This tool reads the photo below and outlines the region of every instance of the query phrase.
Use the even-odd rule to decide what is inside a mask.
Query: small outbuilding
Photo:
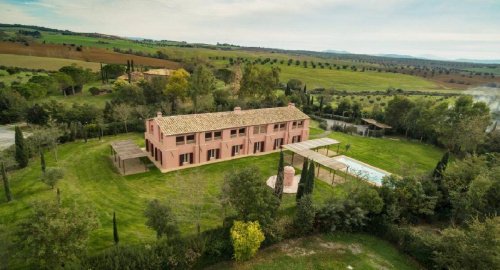
[[[129,175],[148,171],[148,169],[145,161],[143,160],[147,158],[148,153],[144,151],[136,145],[133,141],[129,140],[124,140],[120,141],[115,141],[110,144],[111,148],[112,160],[114,164],[122,175]]]
[[[381,123],[375,120],[376,119],[362,118],[362,121],[367,124],[368,127],[366,131],[367,132],[366,136],[382,136],[385,134],[385,130],[387,129],[391,129],[392,127],[383,123]]]

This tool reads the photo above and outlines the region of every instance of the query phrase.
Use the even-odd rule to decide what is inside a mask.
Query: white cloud
[[[39,23],[42,21],[37,18],[33,16],[30,15],[21,8],[18,6],[6,3],[0,3],[0,21],[4,23],[18,23],[22,22],[24,24],[34,24]]]
[[[258,0],[239,1],[233,0],[155,0],[145,1],[123,0],[71,0],[38,0],[28,5],[39,8],[39,14],[25,13],[22,6],[12,6],[19,15],[11,15],[8,22],[27,23],[38,23],[42,25],[85,32],[99,32],[117,35],[213,43],[218,42],[227,42],[250,46],[262,46],[314,50],[335,49],[363,53],[396,53],[449,55],[453,57],[465,57],[500,58],[500,20],[497,16],[500,8],[499,2],[491,0],[465,1],[442,0],[438,3],[428,0]],[[4,17],[5,10],[0,8],[0,17]]]

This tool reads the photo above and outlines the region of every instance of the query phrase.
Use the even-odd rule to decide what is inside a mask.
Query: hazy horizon
[[[318,51],[334,50],[360,54],[394,54],[448,60],[463,59],[486,60],[500,60],[500,1],[490,0],[477,1],[383,0],[350,1],[346,0],[278,1],[252,0],[242,2],[227,0],[204,1],[154,0],[146,2],[129,0],[89,1],[37,0],[6,0],[0,2],[0,14],[2,22],[35,25],[81,32],[94,32],[120,36],[183,41],[194,43],[227,43],[245,46]]]

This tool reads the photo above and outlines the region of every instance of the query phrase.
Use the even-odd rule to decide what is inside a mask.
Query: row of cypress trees
[[[312,194],[314,188],[315,168],[314,161],[309,161],[308,159],[304,159],[303,166],[299,183],[298,189],[296,195],[296,201],[299,202],[301,198],[305,195]]]
[[[303,166],[299,183],[298,189],[296,195],[296,201],[299,202],[301,198],[305,195],[312,194],[314,187],[315,170],[315,166],[314,161],[309,161],[308,159],[304,159]],[[284,160],[283,151],[280,151],[280,157],[278,167],[277,177],[276,179],[274,193],[277,198],[281,201],[284,185]]]

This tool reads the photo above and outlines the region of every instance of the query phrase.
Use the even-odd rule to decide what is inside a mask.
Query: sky
[[[333,50],[367,54],[396,54],[449,59],[467,59],[500,60],[500,0],[248,0],[244,1],[230,0],[68,0],[0,0],[0,22],[36,25],[82,32],[95,32],[120,36],[208,43],[213,44],[218,42],[249,46],[322,51]]]

